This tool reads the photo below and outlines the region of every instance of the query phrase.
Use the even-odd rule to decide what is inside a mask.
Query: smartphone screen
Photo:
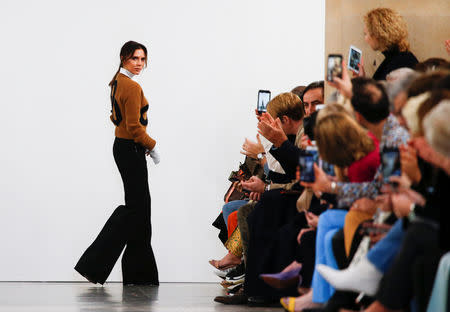
[[[348,63],[348,68],[355,72],[355,73],[359,73],[359,69],[358,64],[362,63],[361,62],[362,51],[359,49],[353,46],[350,46],[349,52]]]
[[[317,149],[310,149],[312,150],[303,151],[300,155],[299,157],[300,181],[307,182],[314,182],[315,180],[314,167],[314,163],[318,163],[318,154]]]
[[[330,176],[335,176],[334,165],[331,164],[321,159],[319,161],[319,165],[326,174]]]
[[[382,171],[383,175],[383,180],[385,183],[389,183],[389,177],[392,176],[400,176],[401,174],[400,156],[398,148],[384,148],[381,154]]]
[[[269,102],[271,98],[271,92],[267,90],[259,90],[258,93],[257,110],[259,114],[264,113],[262,112],[267,112],[267,105]]]
[[[342,78],[342,70],[343,72],[342,63],[342,55],[340,54],[330,54],[329,56],[328,54],[327,71],[327,80],[329,81],[333,81],[333,77],[337,77]]]

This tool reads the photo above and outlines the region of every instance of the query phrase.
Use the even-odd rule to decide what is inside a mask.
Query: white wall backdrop
[[[120,47],[127,39],[147,44],[150,60],[149,66],[138,79],[150,103],[148,132],[157,140],[163,159],[157,167],[149,161],[150,187],[152,198],[153,245],[162,282],[216,281],[207,259],[222,257],[226,253],[211,224],[220,211],[229,173],[243,160],[239,151],[244,138],[256,135],[256,121],[253,115],[258,89],[271,89],[273,95],[322,78],[324,45],[324,1],[276,0],[221,1],[213,0],[119,1],[1,0],[0,8],[1,49],[0,180],[0,247],[0,281],[83,281],[73,269],[78,258],[96,236],[113,209],[123,202],[122,184],[112,156],[113,126],[109,119],[110,108],[108,83],[117,68]],[[120,265],[116,265],[109,281],[121,281]]]

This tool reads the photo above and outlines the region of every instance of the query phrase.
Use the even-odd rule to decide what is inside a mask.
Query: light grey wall
[[[163,159],[157,167],[149,161],[150,187],[152,198],[153,245],[159,266],[161,281],[216,281],[207,260],[222,257],[226,252],[217,239],[217,231],[210,225],[220,211],[229,173],[244,159],[238,152],[245,137],[255,137],[256,121],[253,115],[258,89],[271,89],[273,95],[322,78],[324,46],[324,1],[285,0],[217,1],[213,0],[169,1],[56,1],[2,1],[0,7],[1,50],[0,179],[0,245],[2,249],[0,260],[0,280],[33,281],[83,280],[72,269],[78,258],[95,237],[115,207],[124,202],[122,184],[112,156],[113,126],[109,119],[110,108],[108,83],[117,68],[120,47],[127,40],[141,41],[149,48],[150,65],[138,79],[150,103],[148,132],[156,139]],[[120,265],[117,265],[109,280],[121,280]]]

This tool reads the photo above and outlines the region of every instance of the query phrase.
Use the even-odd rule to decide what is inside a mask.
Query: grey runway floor
[[[219,284],[197,283],[162,283],[159,287],[139,286],[131,286],[123,287],[121,283],[107,283],[103,287],[85,283],[35,283],[1,282],[0,287],[0,312],[70,312],[74,311],[89,312],[99,311],[106,312],[160,311],[164,312],[187,311],[207,312],[212,311],[251,311],[255,312],[264,311],[283,311],[282,308],[261,308],[255,307],[222,305],[213,301],[214,296],[224,294]]]

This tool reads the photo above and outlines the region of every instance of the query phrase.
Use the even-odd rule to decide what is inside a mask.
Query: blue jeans
[[[228,218],[231,213],[238,210],[240,207],[248,203],[248,200],[236,200],[226,203],[223,207],[222,211],[223,213],[223,217],[226,225],[228,226]]]
[[[343,228],[347,211],[345,210],[333,209],[325,212],[320,215],[317,229],[315,265],[322,264],[338,269],[338,267],[332,249],[332,238],[339,229]],[[313,302],[318,303],[325,303],[334,294],[334,288],[314,269],[312,284],[313,294]]]
[[[395,257],[400,249],[404,235],[403,226],[403,220],[399,219],[389,231],[385,237],[377,243],[369,251],[367,255],[368,260],[377,268],[380,272],[385,273],[392,263]]]

